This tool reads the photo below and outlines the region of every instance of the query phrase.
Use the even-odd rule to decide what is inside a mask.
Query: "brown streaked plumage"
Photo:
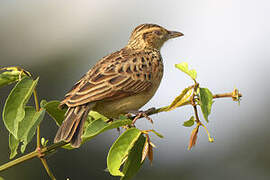
[[[61,102],[60,107],[67,106],[68,108],[65,119],[62,124],[57,133],[54,140],[56,142],[63,141],[70,142],[73,147],[79,147],[81,142],[81,136],[83,132],[83,128],[84,122],[90,110],[94,110],[110,118],[117,118],[120,114],[124,114],[133,111],[137,110],[149,101],[155,93],[159,85],[163,75],[163,64],[160,49],[166,40],[184,35],[182,33],[174,31],[169,31],[162,27],[154,24],[142,24],[135,28],[131,35],[127,46],[122,49],[103,58],[82,77],[73,87],[70,92],[66,94],[65,99]]]

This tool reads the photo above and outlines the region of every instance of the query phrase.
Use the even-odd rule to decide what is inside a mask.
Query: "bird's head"
[[[182,33],[175,31],[169,31],[162,27],[158,25],[154,24],[143,24],[136,27],[131,34],[128,44],[128,48],[129,47],[133,49],[155,49],[160,50],[160,49],[164,43],[165,42],[169,39],[178,37],[183,35]]]

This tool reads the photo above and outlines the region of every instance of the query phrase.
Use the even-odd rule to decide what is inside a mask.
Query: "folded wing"
[[[151,87],[153,78],[151,72],[153,72],[152,68],[151,61],[147,60],[144,52],[136,53],[133,54],[127,53],[125,49],[123,49],[104,58],[100,61],[91,69],[77,82],[69,93],[67,93],[65,99],[61,102],[61,106],[66,105],[69,107],[73,107],[91,102],[94,102],[102,100],[111,100],[121,98],[142,92],[143,91],[147,90],[147,88]]]

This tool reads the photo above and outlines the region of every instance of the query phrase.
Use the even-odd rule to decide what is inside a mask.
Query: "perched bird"
[[[109,118],[117,118],[120,114],[124,114],[138,110],[152,98],[159,86],[163,75],[163,64],[160,50],[165,41],[169,39],[178,37],[183,35],[182,33],[174,31],[169,31],[159,25],[153,24],[142,24],[134,29],[126,46],[122,49],[103,58],[97,62],[95,66],[90,69],[73,87],[70,92],[66,94],[65,99],[61,102],[60,107],[67,106],[68,109],[66,113],[65,119],[59,129],[55,137],[54,142],[64,141],[69,142],[74,147],[79,147],[81,143],[81,136],[83,132],[84,123],[90,110],[96,111],[104,115]]]

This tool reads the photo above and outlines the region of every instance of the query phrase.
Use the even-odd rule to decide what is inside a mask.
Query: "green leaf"
[[[130,125],[132,124],[132,120],[128,119],[122,120],[123,119],[117,120],[112,121],[114,122],[108,123],[106,122],[101,119],[98,119],[91,122],[90,123],[85,130],[83,135],[82,136],[82,144],[86,143],[85,142],[90,140],[96,136],[106,131],[116,128],[121,127],[126,125]],[[74,149],[69,145],[71,144],[68,144],[63,147],[65,148],[70,149]]]
[[[19,123],[18,134],[17,138],[20,140],[24,138],[22,137],[25,136],[26,131],[28,131],[28,124],[30,124],[32,119],[33,119],[34,116],[36,112],[35,108],[31,106],[26,106],[25,109],[25,115],[22,121]],[[29,127],[30,126],[32,125],[29,125]]]
[[[130,179],[138,172],[142,165],[142,161],[141,163],[142,157],[142,153],[143,149],[146,139],[142,134],[141,134],[137,141],[136,142],[133,147],[130,151],[127,159],[124,165],[123,170],[124,176],[120,178],[122,179],[120,180],[126,180]]]
[[[179,69],[183,72],[190,76],[193,80],[196,80],[197,76],[197,74],[196,70],[193,69],[191,70],[188,69],[188,63],[184,62],[177,64],[174,66]]]
[[[44,100],[42,100],[41,104],[41,108],[42,107],[47,110],[46,111],[55,121],[58,126],[60,126],[62,123],[65,117],[65,114],[66,110],[63,110],[59,108],[58,107],[60,103],[60,102],[56,100],[48,102],[47,102]]]
[[[184,122],[183,125],[183,126],[188,127],[190,127],[194,125],[195,119],[193,115],[189,120]]]
[[[30,77],[25,77],[15,85],[8,97],[4,106],[2,117],[5,125],[9,132],[12,133],[18,140],[18,132],[19,124],[23,119],[25,115],[25,111],[24,109],[25,105],[28,101],[38,81],[38,77],[34,82]]]
[[[126,125],[130,125],[132,124],[132,120],[128,119],[122,120],[114,120],[114,121],[110,123],[104,122],[101,118],[90,123],[86,129],[83,135],[82,134],[82,139],[85,141],[89,140],[98,135],[99,134],[103,133],[105,131],[116,128],[121,127]]]
[[[4,180],[4,178],[0,177],[0,180]]]
[[[130,128],[120,135],[118,139],[112,145],[108,154],[107,161],[107,166],[109,171],[111,175],[116,176],[124,176],[123,172],[122,172],[119,170],[121,165],[124,163],[124,160],[128,155],[130,151],[134,146],[134,145],[140,136],[142,134],[140,130],[135,128]]]
[[[210,90],[206,88],[200,88],[200,106],[204,117],[207,122],[208,122],[208,117],[211,112],[211,110],[213,102],[213,96]]]
[[[35,134],[37,127],[43,119],[45,114],[45,110],[44,109],[38,112],[36,112],[35,108],[30,106],[27,106],[25,109],[25,116],[23,120],[19,123],[18,138],[23,143],[21,147],[21,152],[24,153],[26,147],[29,142],[31,142],[32,139]]]
[[[12,158],[17,154],[17,150],[19,143],[19,142],[23,142],[22,146],[21,147],[21,152],[24,153],[26,147],[29,142],[31,142],[32,139],[36,131],[37,126],[38,126],[43,119],[45,114],[45,110],[42,110],[38,112],[35,111],[35,108],[31,107],[32,106],[29,106],[25,107],[25,116],[23,120],[19,123],[18,138],[17,140],[11,133],[10,136],[9,143],[10,145],[11,153],[10,157]]]
[[[186,104],[188,100],[191,96],[193,91],[193,87],[191,86],[189,87],[188,87],[183,90],[180,95],[176,97],[172,103],[168,106],[160,109],[159,112],[166,111],[171,111],[178,107],[185,105],[186,105],[185,102]]]
[[[17,154],[17,150],[19,145],[19,140],[17,140],[10,132],[9,134],[9,147],[11,152],[10,153],[10,159],[14,158]]]

